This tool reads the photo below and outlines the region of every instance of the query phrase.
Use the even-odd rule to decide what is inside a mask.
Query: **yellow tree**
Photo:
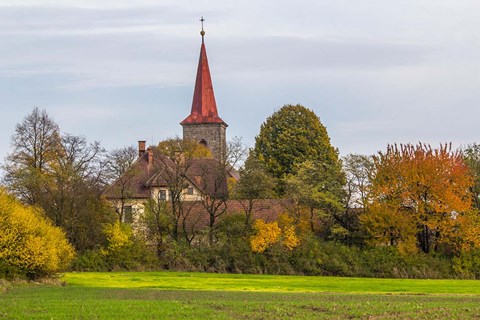
[[[371,208],[363,215],[362,221],[372,237],[372,242],[398,246],[405,251],[411,251],[415,249],[414,242],[423,252],[427,252],[438,250],[440,244],[451,244],[459,229],[459,223],[463,220],[458,217],[462,216],[472,208],[472,198],[470,191],[474,181],[464,161],[460,152],[452,151],[451,146],[446,144],[435,149],[428,145],[422,144],[414,145],[388,146],[386,153],[379,152],[374,158],[374,170],[371,178],[370,197]]]
[[[280,243],[289,250],[292,250],[300,244],[300,240],[297,234],[297,229],[294,223],[294,219],[286,214],[281,214],[278,218],[278,220],[267,224],[264,220],[260,219],[255,220],[254,227],[255,233],[250,241],[250,245],[253,252],[261,253],[276,243]]]
[[[14,198],[8,195],[4,190],[0,189],[0,264],[5,264],[15,268],[26,275],[30,278],[37,278],[45,275],[49,275],[67,268],[74,256],[74,249],[68,242],[63,231],[59,228],[52,225],[39,208],[24,205]]]

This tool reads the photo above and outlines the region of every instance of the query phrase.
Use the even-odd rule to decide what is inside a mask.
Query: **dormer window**
[[[190,186],[190,187],[187,188],[187,195],[194,195],[194,188]]]

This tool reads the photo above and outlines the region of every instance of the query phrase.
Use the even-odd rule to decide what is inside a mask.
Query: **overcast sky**
[[[282,105],[299,103],[313,110],[326,126],[333,145],[344,155],[351,153],[371,154],[384,149],[388,143],[424,142],[436,145],[443,142],[453,142],[455,147],[480,141],[480,0],[359,0],[313,1],[255,0],[232,1],[96,0],[0,0],[0,156],[2,160],[11,150],[10,139],[16,124],[36,106],[46,109],[64,132],[84,136],[90,141],[98,140],[107,150],[132,145],[145,138],[150,144],[182,133],[180,123],[190,112],[201,40],[199,18],[205,16],[206,45],[219,114],[229,124],[227,136],[240,136],[251,147],[262,122]]]

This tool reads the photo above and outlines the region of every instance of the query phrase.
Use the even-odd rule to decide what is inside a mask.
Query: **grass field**
[[[29,284],[11,286],[0,295],[0,319],[166,319],[324,319],[480,319],[480,283],[472,280],[410,280],[342,278],[328,277],[272,276],[163,272],[132,273],[67,273],[60,279],[68,284],[64,286]]]

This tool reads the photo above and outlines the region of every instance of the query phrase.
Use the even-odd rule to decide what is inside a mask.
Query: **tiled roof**
[[[176,173],[175,168],[176,164],[166,156],[162,154],[154,148],[153,151],[152,163],[149,163],[148,151],[144,153],[132,166],[128,171],[104,191],[103,196],[108,199],[133,198],[144,198],[146,199],[150,197],[150,189],[153,187],[168,187],[171,177]],[[226,197],[228,193],[227,180],[228,175],[233,177],[217,160],[202,158],[200,159],[192,159],[186,169],[185,178],[204,194],[216,197]],[[176,171],[182,174],[182,169]],[[124,191],[128,188],[127,192]]]
[[[202,43],[201,48],[196,80],[191,111],[191,114],[180,123],[183,125],[194,124],[217,123],[222,123],[226,125],[224,121],[219,117],[216,104],[212,82],[208,62],[206,51],[204,43]]]

